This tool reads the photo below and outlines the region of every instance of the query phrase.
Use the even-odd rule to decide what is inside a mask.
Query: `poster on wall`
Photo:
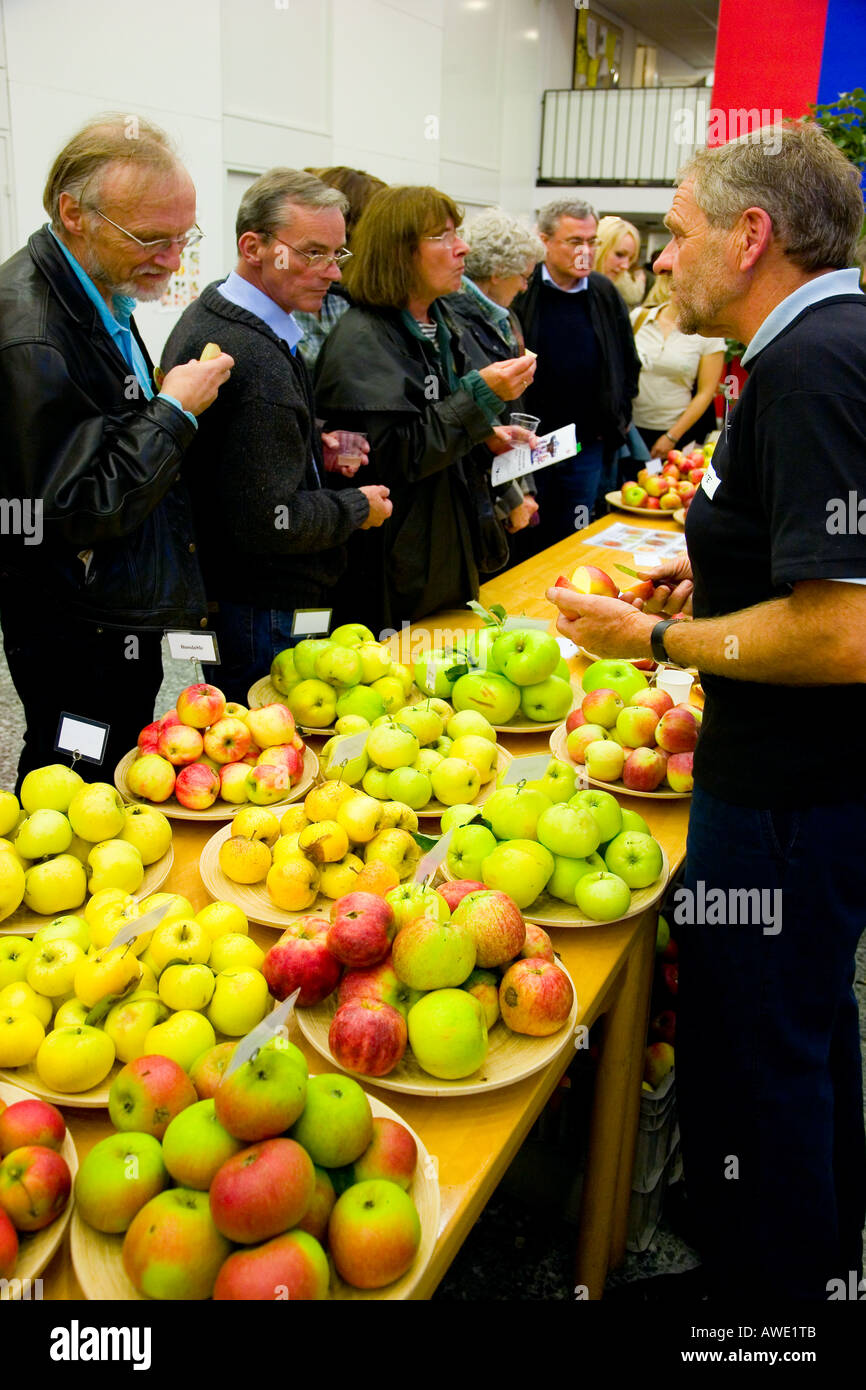
[[[573,84],[574,89],[603,89],[619,86],[624,36],[622,29],[589,8],[580,8],[577,13]]]
[[[181,263],[179,269],[173,274],[166,290],[159,302],[160,309],[172,312],[182,310],[199,297],[201,286],[200,246],[186,246],[181,253]]]

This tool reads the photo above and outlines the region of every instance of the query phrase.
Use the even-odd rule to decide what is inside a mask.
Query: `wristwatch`
[[[656,623],[651,633],[651,647],[654,660],[659,663],[670,663],[672,659],[666,649],[664,639],[666,631],[678,618],[667,618]]]

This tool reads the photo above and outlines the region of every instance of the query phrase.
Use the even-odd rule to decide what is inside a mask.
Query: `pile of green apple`
[[[484,716],[492,725],[502,726],[517,718],[532,722],[547,723],[563,719],[573,705],[569,669],[554,635],[533,628],[505,627],[494,618],[477,631],[467,631],[463,648],[434,650],[429,656],[415,663],[415,681],[422,693],[450,700],[456,712],[472,710]]]
[[[521,909],[531,911],[543,894],[577,908],[582,915],[595,921],[614,921],[630,915],[632,893],[657,883],[663,868],[663,853],[645,821],[631,810],[621,808],[613,794],[595,789],[576,790],[575,770],[554,757],[542,779],[499,787],[481,808],[466,806],[450,808],[442,817],[442,831],[453,830],[446,858],[447,872],[455,878],[473,878],[512,897]]]
[[[190,1075],[172,1059],[158,1053],[140,1057],[122,1068],[110,1088],[109,1113],[116,1132],[96,1144],[82,1161],[74,1187],[78,1213],[89,1226],[116,1239],[124,1270],[139,1294],[159,1300],[323,1300],[333,1295],[329,1256],[338,1275],[354,1288],[383,1289],[411,1269],[421,1243],[421,1223],[412,1195],[418,1148],[410,1131],[393,1118],[374,1118],[368,1097],[356,1080],[331,1073],[310,1077],[303,1053],[285,1038],[275,1038],[231,1071],[232,1042],[203,1053]]]
[[[345,716],[359,715],[371,723],[382,715],[394,713],[405,705],[412,691],[413,677],[409,667],[393,660],[387,646],[377,641],[370,629],[361,624],[340,625],[328,638],[307,638],[275,655],[270,670],[270,679],[299,724],[308,729],[326,729]]]
[[[496,730],[484,715],[468,709],[455,713],[447,701],[435,696],[401,709],[396,715],[382,715],[369,727],[359,715],[343,718],[341,732],[326,742],[319,759],[322,774],[362,788],[367,795],[383,801],[397,801],[420,812],[434,799],[447,806],[472,801],[496,775],[497,763]],[[369,730],[363,749],[347,760],[343,760],[344,735],[361,733]]]
[[[270,1008],[269,991],[261,970],[264,953],[249,936],[246,916],[234,904],[214,901],[196,913],[190,902],[178,894],[155,894],[139,903],[120,889],[106,889],[91,897],[82,915],[65,914],[41,928],[32,939],[16,936],[0,937],[0,1067],[9,1068],[33,1066],[46,1089],[67,1095],[87,1091],[105,1081],[116,1061],[129,1062],[146,1052],[164,1052],[186,1070],[220,1037],[240,1037],[256,1025]],[[126,944],[110,946],[120,928],[164,902],[169,907],[158,927]]]
[[[162,858],[171,845],[172,833],[168,819],[150,807],[126,806],[114,787],[106,783],[85,783],[77,772],[59,763],[33,770],[23,779],[20,802],[13,792],[0,792],[0,921],[8,917],[23,904],[28,910],[48,917],[80,908],[87,896],[112,887],[134,895],[141,888],[146,867]]]

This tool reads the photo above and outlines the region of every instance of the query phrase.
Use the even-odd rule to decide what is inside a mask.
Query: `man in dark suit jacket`
[[[609,279],[593,272],[598,218],[593,208],[582,202],[566,201],[547,204],[539,213],[538,232],[546,248],[546,260],[536,268],[528,288],[512,304],[523,326],[526,344],[538,355],[536,375],[525,397],[525,409],[540,417],[539,435],[573,422],[581,448],[578,455],[536,473],[541,524],[518,538],[524,552],[515,558],[525,559],[582,528],[590,519],[604,463],[624,443],[631,415],[631,400],[637,393],[640,368],[626,307]]]

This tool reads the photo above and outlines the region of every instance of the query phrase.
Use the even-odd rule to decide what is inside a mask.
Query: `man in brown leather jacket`
[[[27,728],[18,774],[58,759],[54,749],[61,711],[111,725],[103,766],[78,764],[83,776],[109,780],[114,764],[153,715],[153,704],[162,679],[160,639],[164,629],[206,626],[206,608],[185,492],[177,482],[182,456],[197,430],[195,417],[214,401],[233,364],[228,355],[177,365],[158,386],[149,357],[131,315],[136,299],[158,299],[165,290],[184,246],[196,238],[194,186],[161,131],[134,117],[102,118],[81,130],[59,153],[45,185],[44,204],[51,220],[0,268],[0,492],[5,503],[0,520],[0,620],[12,679],[24,706]]]

